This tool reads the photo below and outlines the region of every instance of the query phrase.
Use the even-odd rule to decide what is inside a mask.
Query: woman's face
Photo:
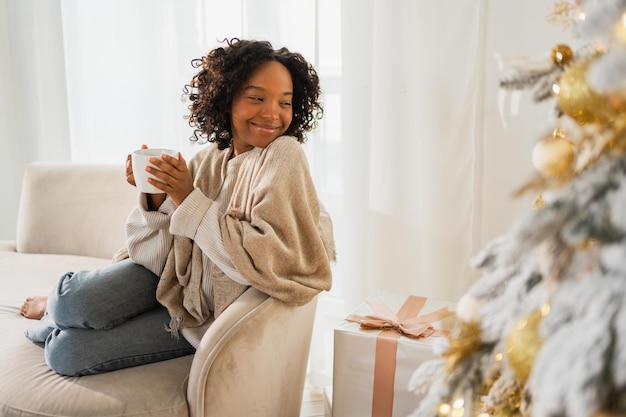
[[[291,76],[286,67],[277,61],[268,61],[258,67],[235,95],[232,105],[231,112],[232,141],[235,155],[245,152],[255,147],[265,148],[275,139],[285,133],[291,123],[293,115],[292,105],[293,93],[293,86]]]

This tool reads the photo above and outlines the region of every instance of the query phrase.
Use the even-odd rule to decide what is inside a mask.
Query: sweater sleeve
[[[241,275],[233,265],[221,239],[215,237],[220,235],[219,218],[222,214],[214,201],[205,196],[200,189],[196,188],[183,202],[174,213],[171,218],[170,233],[187,237],[195,241],[205,255],[209,257],[230,279],[241,284],[250,285],[246,279]]]
[[[128,217],[126,224],[126,242],[130,259],[134,262],[145,267],[158,276],[162,273],[172,242],[173,237],[169,231],[170,218],[176,207],[174,203],[167,197],[157,211],[149,211],[147,208],[147,196],[143,193],[138,193],[138,204],[131,212]]]
[[[331,275],[330,260],[335,256],[326,250],[333,244],[325,244],[318,228],[320,220],[320,206],[303,149],[294,138],[281,137],[264,149],[252,172],[244,182],[244,189],[235,189],[235,199],[245,196],[221,217],[221,227],[224,244],[237,270],[256,288],[288,304],[301,305],[307,303],[322,290],[329,290],[331,286]]]

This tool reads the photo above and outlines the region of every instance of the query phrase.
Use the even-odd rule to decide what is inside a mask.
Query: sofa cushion
[[[125,243],[125,220],[136,203],[137,190],[125,182],[124,166],[96,164],[69,164],[31,163],[26,168],[23,181],[16,234],[16,244],[18,252],[29,253],[67,254],[111,258]]]
[[[34,322],[19,315],[19,307],[27,296],[47,294],[60,276],[65,272],[98,267],[111,262],[106,259],[66,255],[20,254],[10,250],[0,250],[0,276],[3,280],[3,288],[0,294],[0,327],[3,337],[0,343],[0,415],[8,417],[51,416],[187,416],[186,385],[193,355],[98,375],[79,377],[62,377],[50,370],[44,361],[43,346],[31,343],[24,335],[24,330]],[[10,249],[8,244],[1,249]],[[137,387],[141,387],[139,397]]]

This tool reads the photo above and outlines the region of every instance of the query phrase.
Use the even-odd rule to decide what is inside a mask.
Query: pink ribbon
[[[426,297],[409,296],[396,315],[380,300],[365,300],[373,310],[374,314],[364,316],[356,315],[351,315],[346,318],[347,321],[359,323],[362,329],[377,329],[382,330],[377,337],[374,370],[374,379],[372,405],[372,417],[391,417],[393,410],[394,387],[397,344],[398,340],[402,335],[413,338],[423,338],[431,336],[445,336],[449,332],[442,330],[434,329],[431,323],[440,320],[455,314],[446,307],[421,316],[418,315],[426,301]]]

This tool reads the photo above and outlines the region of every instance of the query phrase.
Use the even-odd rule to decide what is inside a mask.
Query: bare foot
[[[40,320],[44,315],[47,303],[47,296],[35,296],[33,297],[28,297],[20,308],[20,314],[27,318]]]

